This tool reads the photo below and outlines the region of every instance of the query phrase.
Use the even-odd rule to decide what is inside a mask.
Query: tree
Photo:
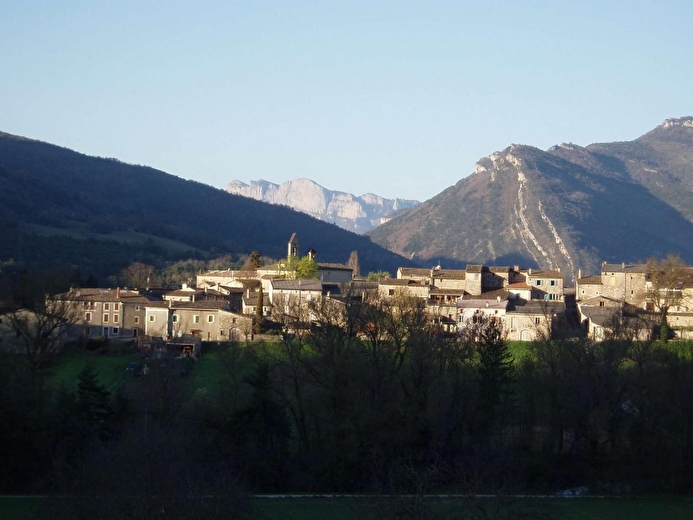
[[[476,370],[479,387],[479,394],[478,405],[480,433],[484,436],[491,434],[498,414],[502,420],[500,425],[501,433],[506,412],[510,386],[514,378],[514,358],[509,352],[501,321],[483,314],[479,314],[466,322],[461,334],[467,348],[474,351],[477,355]],[[503,406],[499,415],[497,411],[499,406]]]
[[[79,380],[77,392],[79,413],[83,426],[88,430],[102,437],[107,436],[108,420],[111,415],[110,403],[110,395],[107,389],[98,383],[96,371],[93,366],[85,365],[78,377]]]
[[[303,257],[297,262],[296,267],[295,274],[295,278],[300,279],[316,279],[318,272],[318,268],[317,264],[314,259],[307,255]]]
[[[140,262],[135,262],[131,264],[121,272],[121,281],[125,286],[135,288],[143,288],[148,287],[155,282],[155,267],[151,265]]]
[[[386,271],[377,271],[373,272],[369,272],[367,276],[367,281],[376,282],[384,278],[388,278],[390,277],[390,273]]]
[[[258,292],[258,297],[255,312],[255,318],[253,326],[253,332],[256,334],[262,334],[264,327],[264,316],[263,312],[264,300],[264,296],[262,286],[260,286]]]
[[[261,259],[259,251],[253,251],[243,265],[241,269],[244,270],[254,271],[258,269],[261,265]]]
[[[35,309],[17,309],[5,315],[8,325],[15,333],[16,341],[28,360],[32,374],[38,376],[47,368],[61,349],[66,341],[69,330],[78,320],[79,312],[75,303],[76,299],[71,292],[60,296],[48,297]]]
[[[683,300],[683,286],[687,278],[691,276],[687,273],[685,263],[679,256],[669,255],[665,260],[650,259],[646,266],[646,289],[645,293],[646,303],[650,305],[657,314],[660,327],[661,338],[666,341],[669,335],[668,313],[670,308],[678,306]]]

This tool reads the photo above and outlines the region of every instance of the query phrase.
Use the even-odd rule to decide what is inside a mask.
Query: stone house
[[[563,301],[564,295],[564,282],[562,273],[558,270],[527,269],[525,276],[525,282],[532,289],[531,300]]]
[[[250,319],[246,316],[231,312],[228,302],[215,300],[205,300],[192,302],[172,302],[170,309],[171,317],[171,326],[172,336],[177,337],[187,334],[191,334],[205,341],[216,341],[239,340],[250,331]]]
[[[643,264],[611,264],[603,261],[600,274],[596,276],[583,276],[581,270],[578,271],[578,277],[576,281],[576,300],[588,300],[598,296],[603,296],[615,300],[622,301],[639,307],[644,308],[647,266]]]
[[[78,324],[82,337],[103,337],[111,339],[128,340],[135,338],[146,332],[146,306],[159,302],[154,298],[136,291],[123,289],[80,288],[75,290],[71,293],[80,316]]]

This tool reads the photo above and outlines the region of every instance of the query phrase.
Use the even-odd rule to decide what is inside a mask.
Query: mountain
[[[355,234],[282,206],[271,205],[229,193],[194,181],[186,180],[149,167],[131,165],[112,159],[93,157],[53,145],[0,132],[0,231],[4,239],[0,243],[0,264],[18,264],[29,269],[78,268],[86,275],[106,276],[117,272],[133,261],[154,263],[172,259],[209,258],[227,253],[249,253],[255,250],[268,257],[279,258],[286,256],[287,240],[296,232],[305,251],[313,247],[317,252],[319,261],[346,263],[352,251],[357,251],[362,272],[395,269],[404,259],[371,242],[369,238]]]
[[[333,223],[345,229],[358,233],[364,233],[387,221],[392,214],[418,205],[419,201],[400,199],[388,199],[369,193],[359,196],[344,192],[328,190],[308,178],[303,178],[285,182],[280,185],[263,180],[253,181],[248,184],[235,180],[227,185],[227,192],[274,204],[285,205],[324,221]]]
[[[668,120],[635,141],[593,144],[585,147],[565,143],[543,151],[532,146],[514,145],[480,160],[473,173],[428,201],[370,232],[369,236],[377,243],[425,263],[442,262],[452,265],[487,262],[496,264],[536,266],[545,268],[562,267],[569,276],[581,268],[588,272],[597,272],[601,262],[639,261],[675,252],[693,264],[693,117]]]

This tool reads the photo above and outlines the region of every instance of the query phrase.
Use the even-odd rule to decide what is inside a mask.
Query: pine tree
[[[108,419],[110,415],[110,394],[103,386],[98,383],[96,371],[92,366],[86,365],[79,374],[78,378],[79,380],[77,393],[79,413],[80,419],[84,427],[103,435],[106,431]]]
[[[258,298],[256,307],[255,312],[255,318],[253,328],[255,334],[262,334],[264,327],[264,314],[263,316],[264,297],[262,287],[261,285],[258,292]]]

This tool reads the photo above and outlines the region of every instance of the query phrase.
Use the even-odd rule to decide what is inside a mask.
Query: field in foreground
[[[624,497],[518,498],[458,498],[454,497],[425,499],[421,504],[411,497],[307,497],[268,498],[264,496],[251,498],[250,518],[267,519],[317,519],[412,518],[416,517],[458,519],[493,518],[537,518],[574,520],[603,519],[625,520],[668,519],[690,519],[693,514],[693,497]],[[15,520],[47,517],[38,515],[43,499],[32,497],[0,497],[0,519]]]

